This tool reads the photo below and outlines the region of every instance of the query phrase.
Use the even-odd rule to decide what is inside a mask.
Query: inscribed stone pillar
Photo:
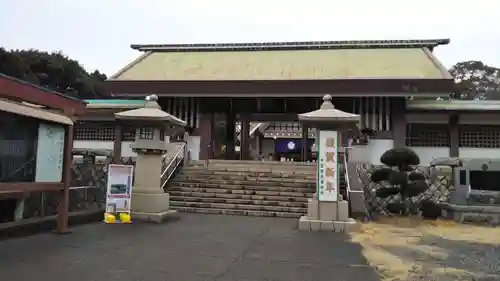
[[[317,186],[315,198],[309,199],[308,206],[308,215],[300,218],[299,225],[299,230],[320,230],[342,232],[350,230],[355,223],[349,216],[348,202],[339,194],[339,181],[340,175],[339,164],[340,160],[339,155],[339,149],[342,143],[342,139],[341,132],[360,121],[359,115],[344,112],[336,109],[331,102],[331,95],[326,95],[323,99],[323,103],[318,110],[302,114],[299,114],[299,120],[302,124],[317,128],[316,144],[317,148]]]

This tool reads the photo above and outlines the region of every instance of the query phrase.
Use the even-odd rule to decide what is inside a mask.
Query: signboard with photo
[[[108,176],[106,198],[106,213],[120,216],[120,214],[126,214],[130,215],[131,209],[132,184],[133,180],[133,175],[134,167],[131,165],[122,165],[110,164],[108,167]]]

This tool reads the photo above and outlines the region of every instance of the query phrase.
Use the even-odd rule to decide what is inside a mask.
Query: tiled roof
[[[318,80],[379,78],[384,79],[435,79],[450,78],[450,75],[429,50],[436,46],[447,43],[447,40],[419,40],[415,41],[353,41],[272,43],[250,44],[160,45],[138,45],[134,48],[146,52],[109,79],[112,80],[173,81],[185,81],[288,80],[303,80],[314,79]]]

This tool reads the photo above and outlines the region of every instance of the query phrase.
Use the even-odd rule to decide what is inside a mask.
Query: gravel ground
[[[374,223],[364,224],[361,231],[352,235],[353,241],[360,243],[364,248],[363,252],[370,264],[376,267],[384,280],[404,281],[423,280],[429,281],[434,280],[454,281],[463,280],[479,280],[483,281],[500,280],[500,228],[492,228],[488,226],[459,225],[452,222],[427,222],[416,219],[400,219],[393,218]]]

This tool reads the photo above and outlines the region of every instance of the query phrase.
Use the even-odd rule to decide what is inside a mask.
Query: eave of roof
[[[457,111],[500,111],[500,101],[492,100],[407,100],[406,105],[407,109],[414,110],[424,110]]]
[[[13,77],[5,75],[0,73],[0,95],[10,99],[18,99],[23,101],[48,107],[49,108],[56,109],[67,112],[73,110],[72,114],[78,115],[83,113],[85,109],[85,101],[53,91]]]
[[[0,99],[0,111],[3,111],[15,114],[29,117],[47,121],[61,124],[66,125],[73,125],[73,121],[68,117],[64,115],[56,113],[43,109],[25,104],[12,101],[8,100]]]

